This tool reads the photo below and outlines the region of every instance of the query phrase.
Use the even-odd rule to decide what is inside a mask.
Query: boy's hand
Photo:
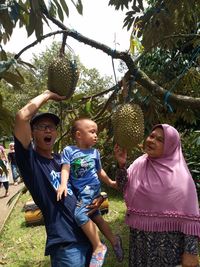
[[[58,201],[62,199],[62,194],[65,198],[67,195],[67,186],[65,185],[60,185],[57,191],[57,201]]]
[[[117,182],[112,180],[110,182],[110,187],[115,188],[113,189],[118,189]]]
[[[89,205],[86,207],[90,209],[91,210],[87,212],[88,217],[89,216],[93,214],[101,205],[103,203],[104,199],[102,196],[101,196],[97,197],[97,198],[93,200],[93,202]]]

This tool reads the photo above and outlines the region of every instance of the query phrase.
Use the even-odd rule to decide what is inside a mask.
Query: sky
[[[108,0],[82,0],[83,6],[83,16],[79,15],[74,6],[68,0],[70,16],[65,18],[64,24],[68,27],[77,31],[83,35],[106,45],[113,49],[117,49],[119,51],[127,51],[129,47],[130,30],[129,33],[125,27],[123,30],[123,21],[125,17],[125,11],[115,11],[114,7],[108,6]],[[67,44],[74,50],[75,54],[79,56],[82,63],[88,68],[97,68],[102,75],[114,76],[111,57],[99,50],[79,42],[71,37],[67,37]],[[17,53],[27,45],[35,41],[35,36],[27,37],[26,31],[21,28],[19,29],[15,29],[11,39],[4,48],[5,50],[13,53]],[[22,54],[21,58],[25,61],[30,61],[33,54],[37,55],[43,51],[54,41],[62,41],[62,35],[56,35],[55,37],[49,38],[37,45]],[[46,26],[45,29],[44,34],[58,30],[57,26],[53,25],[51,30]],[[117,67],[119,63],[119,60],[114,60],[115,70],[117,73]]]

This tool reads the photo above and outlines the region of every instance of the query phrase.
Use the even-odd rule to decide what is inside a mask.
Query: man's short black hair
[[[33,128],[33,125],[37,123],[40,119],[44,118],[48,118],[52,119],[53,123],[54,122],[56,126],[60,123],[60,120],[58,116],[52,113],[46,112],[42,113],[38,113],[33,116],[30,122],[31,128]]]

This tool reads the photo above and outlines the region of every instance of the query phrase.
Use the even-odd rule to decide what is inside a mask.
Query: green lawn
[[[24,216],[23,207],[26,201],[30,199],[30,195],[27,193],[20,197],[6,225],[1,234],[0,241],[0,266],[15,267],[49,267],[50,265],[48,257],[44,257],[44,247],[46,236],[44,226],[27,227],[25,223]],[[105,267],[127,267],[128,265],[127,261],[128,255],[128,241],[129,231],[127,227],[124,223],[124,219],[125,207],[121,196],[118,192],[105,188],[109,196],[109,213],[103,216],[109,223],[114,232],[120,234],[122,238],[125,254],[125,258],[122,264],[117,263],[114,255],[107,240],[105,241],[109,248],[106,260],[104,264]]]

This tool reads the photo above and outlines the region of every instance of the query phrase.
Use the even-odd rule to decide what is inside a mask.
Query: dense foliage
[[[195,183],[197,190],[199,200],[200,202],[200,152],[199,154],[200,148],[200,131],[195,131],[191,130],[189,131],[185,131],[182,136],[183,151],[186,159],[187,164],[189,168]]]
[[[177,127],[181,132],[199,129],[199,119],[200,95],[199,87],[200,71],[200,9],[199,0],[184,1],[164,0],[111,0],[107,2],[117,10],[127,11],[124,20],[124,28],[131,30],[130,37],[130,50],[123,52],[114,51],[107,47],[72,31],[62,24],[64,17],[69,15],[69,9],[68,2],[63,0],[52,0],[48,1],[40,0],[21,0],[11,1],[2,0],[0,4],[0,43],[7,43],[17,23],[26,29],[28,36],[35,34],[37,43],[44,37],[43,28],[44,24],[54,23],[60,29],[68,33],[71,37],[87,44],[94,48],[99,49],[111,56],[122,60],[122,69],[123,79],[118,83],[113,85],[108,77],[101,77],[95,69],[89,70],[80,64],[81,70],[81,77],[76,92],[70,100],[61,104],[51,103],[43,108],[52,111],[60,115],[62,122],[60,129],[60,138],[56,146],[57,151],[67,143],[71,142],[69,131],[71,121],[77,116],[86,115],[96,120],[99,126],[99,145],[106,169],[112,174],[115,163],[112,154],[113,140],[112,123],[111,119],[112,113],[118,105],[125,102],[136,103],[142,107],[144,114],[146,135],[150,130],[153,124],[160,123],[169,123]],[[58,51],[58,46],[48,50],[39,57],[34,59],[32,64],[20,61],[20,55],[9,55],[0,45],[0,137],[12,134],[13,118],[17,110],[33,97],[46,88],[46,72],[47,64],[52,56]],[[196,132],[189,135],[185,134],[183,141],[187,160],[195,180],[199,174],[193,170],[198,170],[199,163],[198,152],[192,144],[196,142]],[[81,0],[71,2],[81,15],[84,7]],[[136,148],[137,153],[133,152],[133,158],[141,152]]]

